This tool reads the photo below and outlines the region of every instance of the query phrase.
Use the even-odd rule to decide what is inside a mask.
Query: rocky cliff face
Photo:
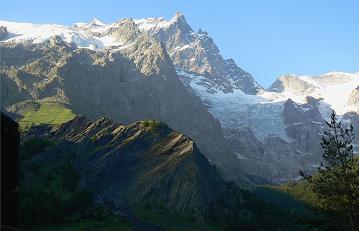
[[[308,103],[299,105],[290,99],[285,102],[283,114],[285,123],[287,126],[286,128],[288,136],[292,138],[295,141],[292,143],[298,151],[304,153],[313,153],[313,149],[319,149],[318,141],[320,138],[321,130],[324,128],[325,122],[316,105],[318,103],[315,99],[308,97]]]
[[[235,89],[240,89],[244,92],[250,94],[256,94],[262,87],[254,80],[250,74],[244,71],[236,65],[233,59],[224,60],[219,50],[208,33],[200,29],[196,33],[190,26],[182,13],[177,13],[172,19],[167,21],[162,18],[154,18],[138,20],[135,21],[141,30],[156,38],[165,45],[175,66],[180,70],[199,75],[206,76],[204,84],[208,85],[208,90],[215,91],[231,92]]]
[[[359,111],[359,86],[358,86],[353,90],[352,91],[348,99],[348,104],[357,108],[356,112],[358,113]]]
[[[293,92],[295,94],[307,94],[313,91],[315,87],[311,84],[303,80],[297,76],[295,75],[283,75],[285,76],[280,76],[269,88],[268,90],[271,91],[278,92],[282,92],[286,90]]]
[[[8,34],[7,27],[3,26],[0,26],[0,40],[3,40],[7,38],[8,36]]]

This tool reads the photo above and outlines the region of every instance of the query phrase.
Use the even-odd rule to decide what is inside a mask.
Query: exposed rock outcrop
[[[9,36],[8,35],[7,27],[3,26],[0,26],[0,41],[5,39]]]
[[[174,64],[178,69],[199,75],[207,76],[205,84],[213,91],[231,92],[235,89],[240,89],[244,92],[250,94],[255,94],[262,88],[253,78],[250,74],[244,71],[236,65],[233,59],[224,60],[218,48],[213,41],[211,37],[209,37],[207,32],[200,30],[196,33],[187,22],[182,13],[177,13],[172,19],[167,21],[162,18],[155,18],[139,20],[135,21],[141,30],[156,38],[165,45]]]

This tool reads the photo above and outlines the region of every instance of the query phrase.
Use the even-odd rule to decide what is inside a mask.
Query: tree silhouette
[[[326,123],[328,128],[324,133],[322,137],[321,145],[323,149],[323,158],[324,162],[318,168],[318,174],[313,176],[304,174],[301,170],[301,174],[310,184],[313,191],[317,196],[319,200],[319,209],[314,213],[319,220],[327,222],[326,226],[343,216],[349,222],[352,231],[357,231],[359,222],[359,163],[358,159],[354,157],[352,142],[354,138],[354,130],[352,125],[349,126],[341,121],[338,122],[336,114],[333,110],[331,117],[331,121]],[[327,214],[335,215],[330,219],[324,219]]]

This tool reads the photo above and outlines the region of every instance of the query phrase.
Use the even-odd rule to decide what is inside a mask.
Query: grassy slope
[[[263,199],[289,212],[293,212],[298,217],[304,218],[302,216],[309,218],[313,211],[311,208],[315,208],[320,207],[320,199],[313,191],[310,184],[306,181],[301,181],[289,182],[279,186],[266,186],[258,187],[255,191],[256,194]],[[339,230],[338,227],[342,229],[349,229],[347,226],[348,222],[343,218],[336,216],[335,221],[332,225],[331,230]],[[329,228],[324,225],[327,223],[322,223],[324,224],[323,228]],[[356,165],[359,169],[359,162],[357,162],[358,165]],[[359,156],[354,157],[358,160]],[[313,176],[315,179],[316,175]]]
[[[317,206],[319,202],[319,199],[316,195],[312,190],[310,185],[307,181],[303,180],[301,181],[295,181],[286,183],[279,186],[269,186],[261,187],[256,191],[265,190],[270,191],[273,193],[281,194],[287,197],[291,197],[292,199],[302,203],[305,203],[311,206]],[[355,156],[356,160],[359,160],[359,156]],[[359,169],[359,162],[356,162],[358,165],[356,165]]]
[[[32,125],[46,124],[50,124],[55,125],[63,123],[68,121],[74,118],[75,114],[63,104],[55,102],[41,102],[39,108],[34,107],[25,112],[22,119],[19,121],[20,129],[25,130],[29,129]]]
[[[304,181],[300,181],[302,182],[291,182],[281,185],[276,189],[280,191],[286,193],[299,200],[309,204],[311,205],[315,205],[319,202],[317,197],[312,190],[308,182]]]
[[[306,182],[291,182],[278,186],[261,186],[255,189],[254,193],[261,198],[269,203],[271,203],[282,209],[287,210],[295,211],[301,213],[308,213],[307,206],[311,206],[315,205],[317,199],[314,194],[311,190]]]

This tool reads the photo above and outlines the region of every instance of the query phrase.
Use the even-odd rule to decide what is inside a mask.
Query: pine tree
[[[349,222],[352,231],[358,231],[359,219],[359,163],[358,159],[354,157],[352,142],[354,138],[354,130],[352,124],[348,127],[341,121],[338,122],[335,112],[333,110],[331,117],[331,121],[326,123],[329,128],[323,133],[321,144],[323,151],[323,155],[322,155],[324,162],[318,168],[318,174],[314,176],[306,175],[301,171],[301,175],[310,183],[314,193],[318,196],[320,202],[318,206],[323,213],[321,214],[334,214],[338,217],[345,217]]]

